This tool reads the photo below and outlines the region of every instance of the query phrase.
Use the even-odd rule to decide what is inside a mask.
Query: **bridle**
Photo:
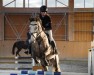
[[[40,31],[39,27],[40,29],[39,24],[37,28],[39,29],[35,32],[33,32],[29,34],[35,38],[34,42],[38,36],[39,38],[40,33],[41,35],[42,30]],[[35,26],[39,23],[35,24],[31,24],[29,25]],[[36,32],[37,36],[35,37],[34,35]],[[41,32],[38,32],[39,31]]]

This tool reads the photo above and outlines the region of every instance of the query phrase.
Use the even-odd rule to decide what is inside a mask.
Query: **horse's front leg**
[[[43,68],[44,71],[48,71],[48,66],[46,66],[44,60],[41,60],[41,64]]]
[[[36,60],[36,55],[33,51],[32,53],[32,57],[37,65],[39,63],[37,59]]]
[[[44,71],[48,71],[48,66],[42,66]]]
[[[53,72],[61,72],[59,64],[54,64],[53,67]]]
[[[36,64],[38,64],[39,63],[36,58],[35,56],[34,58],[33,58]]]
[[[53,67],[53,71],[56,72],[61,72],[59,64],[59,59],[58,55],[56,55],[54,61],[53,63],[52,61]]]

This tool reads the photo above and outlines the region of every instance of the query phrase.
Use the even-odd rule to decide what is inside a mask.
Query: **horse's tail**
[[[16,43],[14,43],[12,49],[12,53],[14,56],[15,53]]]

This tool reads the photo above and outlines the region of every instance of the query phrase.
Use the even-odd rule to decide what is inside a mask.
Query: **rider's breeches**
[[[52,34],[52,30],[46,30],[45,33],[49,35],[49,38],[50,42],[53,41],[55,45],[56,48],[56,43],[54,39]]]

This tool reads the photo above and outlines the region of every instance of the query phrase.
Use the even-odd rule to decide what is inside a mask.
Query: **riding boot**
[[[57,54],[57,48],[55,42],[56,41],[51,41],[51,44],[53,48],[53,54]]]

